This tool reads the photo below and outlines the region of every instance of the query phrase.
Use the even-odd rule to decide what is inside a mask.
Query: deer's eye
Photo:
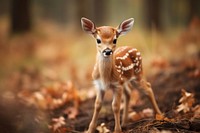
[[[116,44],[117,43],[117,39],[114,39],[113,42],[113,44]]]
[[[97,39],[97,43],[100,44],[101,42],[101,40],[99,39]]]

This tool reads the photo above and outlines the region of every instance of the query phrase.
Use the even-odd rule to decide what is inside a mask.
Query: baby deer
[[[143,89],[144,91],[150,99],[151,102],[156,113],[161,114],[161,112],[157,104],[150,84],[142,78],[142,58],[140,53],[137,49],[130,47],[126,46],[120,47],[116,49],[116,45],[118,37],[125,34],[130,31],[132,27],[134,22],[133,18],[123,21],[117,28],[115,28],[108,26],[95,27],[95,24],[90,20],[86,18],[81,18],[81,22],[83,30],[87,33],[93,36],[96,40],[96,46],[97,50],[96,61],[92,75],[95,84],[97,89],[97,94],[95,103],[94,112],[92,119],[89,126],[88,133],[93,133],[96,127],[98,115],[101,108],[104,95],[107,89],[112,89],[114,94],[113,98],[112,107],[114,114],[115,121],[115,125],[114,132],[119,133],[121,132],[120,119],[120,106],[122,95],[124,93],[124,98],[125,106],[123,110],[122,125],[127,122],[128,112],[128,108],[130,97],[130,92],[133,87],[137,87]]]

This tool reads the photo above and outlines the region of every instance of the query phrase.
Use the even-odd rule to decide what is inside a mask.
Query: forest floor
[[[0,72],[0,133],[79,133],[86,132],[93,113],[95,97],[95,89],[92,84],[91,75],[92,66],[90,63],[81,65],[80,70],[80,63],[91,62],[89,53],[85,58],[78,51],[90,50],[89,47],[81,46],[84,39],[80,37],[80,41],[71,45],[72,40],[77,40],[75,36],[70,38],[71,31],[68,38],[56,31],[53,35],[48,34],[49,38],[39,33],[39,39],[30,33],[23,36],[16,36],[11,39],[5,40],[4,32],[0,28],[0,60],[1,58]],[[150,62],[145,61],[144,67],[147,74],[147,79],[151,84],[158,104],[164,116],[155,114],[147,97],[139,90],[135,89],[131,94],[131,99],[129,113],[129,121],[126,125],[122,127],[123,133],[183,133],[195,133],[200,132],[200,20],[195,20],[188,27],[174,42],[162,41],[161,44],[165,42],[169,45],[164,45],[152,46],[157,50],[158,54],[152,58]],[[95,132],[104,133],[113,132],[114,124],[114,119],[111,106],[112,98],[112,91],[106,92],[105,98],[98,121],[97,127]],[[83,52],[86,54],[90,51],[93,55],[95,50]],[[76,64],[74,60],[79,58],[80,62]],[[139,45],[140,49],[147,47]],[[121,113],[122,115],[123,102],[122,100]],[[151,55],[144,55],[145,59]],[[134,38],[139,38],[136,33]],[[159,54],[167,54],[163,56],[159,56]],[[145,42],[143,37],[141,42]]]
[[[145,133],[149,132],[154,133],[177,133],[181,132],[188,133],[195,133],[200,132],[200,88],[200,63],[199,59],[194,59],[190,60],[185,60],[178,62],[173,62],[163,71],[159,71],[154,75],[147,78],[151,83],[159,106],[165,116],[163,117],[158,115],[155,117],[151,108],[151,105],[146,97],[141,92],[139,97],[136,90],[133,94],[133,98],[136,98],[138,101],[132,104],[131,108],[132,112],[130,112],[130,121],[122,128],[124,133]],[[66,89],[73,88],[72,83],[66,84],[62,83],[57,85],[59,89],[55,88],[45,88],[49,91],[40,91],[33,94],[28,91],[21,90],[20,92],[16,91],[18,98],[8,92],[4,94],[3,100],[1,101],[0,120],[0,131],[3,133],[24,133],[28,131],[29,133],[44,132],[73,133],[80,133],[86,131],[92,116],[94,106],[94,97],[81,101],[76,95],[77,92],[73,90],[68,90],[71,96],[64,100],[66,102],[52,100],[50,95],[56,95],[52,97],[58,97],[58,92],[53,92],[62,89]],[[109,92],[103,106],[98,122],[98,131],[101,133],[112,132],[114,125],[114,120],[111,105],[111,93]],[[177,111],[178,106],[182,104],[183,108]],[[186,103],[178,101],[182,98],[184,98]],[[24,102],[20,99],[23,95]],[[187,92],[182,91],[183,88]],[[36,102],[37,106],[33,106]],[[64,98],[63,93],[61,98]]]
[[[165,71],[161,71],[151,77],[147,77],[152,84],[159,106],[166,117],[161,117],[157,115],[156,118],[147,110],[152,107],[145,95],[140,97],[141,99],[139,105],[131,106],[131,108],[138,113],[136,115],[134,112],[128,124],[122,127],[124,133],[144,133],[149,132],[154,133],[154,132],[158,133],[161,132],[166,133],[177,132],[191,133],[200,132],[200,121],[199,114],[200,92],[199,88],[200,84],[200,70],[199,72],[200,60],[192,60],[188,61],[184,61],[171,63],[169,67]],[[94,99],[89,99],[82,103],[80,109],[80,113],[75,120],[71,121],[72,120],[67,120],[68,126],[73,125],[71,129],[78,131],[84,131],[88,126],[91,119],[91,115],[93,110]],[[104,108],[103,106],[104,113],[101,114],[98,121],[98,125],[105,123],[101,126],[99,126],[99,131],[105,131],[110,132],[106,130],[108,129],[112,131],[114,127],[114,120],[112,111],[111,106],[111,101],[104,102]],[[179,98],[184,97],[181,93],[182,88],[194,94],[195,103],[191,106],[189,110],[185,112],[177,112],[177,107],[180,103],[179,102]],[[143,110],[145,107],[147,112],[147,113]],[[186,102],[190,102],[191,99]]]

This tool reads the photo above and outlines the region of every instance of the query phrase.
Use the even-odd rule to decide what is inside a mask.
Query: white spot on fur
[[[114,66],[117,68],[121,68],[120,64],[119,66],[117,65],[116,65]]]
[[[120,64],[122,67],[122,62],[120,60]]]
[[[136,55],[139,56],[141,55],[140,52],[137,52]]]
[[[117,54],[123,51],[127,48],[127,46],[123,46],[125,47],[122,47],[116,51],[116,55]]]
[[[142,70],[140,68],[136,68],[135,71],[135,73],[138,73]]]
[[[122,79],[122,74],[121,75],[120,73],[119,78]]]
[[[120,74],[121,70],[122,69],[117,69],[117,73],[118,71]]]
[[[131,52],[136,51],[138,50],[134,48],[130,50],[129,49],[128,53],[133,53]]]
[[[129,53],[126,53],[124,56],[120,57],[116,57],[117,61],[119,58],[121,60],[125,60],[129,55]]]
[[[127,71],[133,68],[134,66],[133,62],[131,65],[130,63],[130,65],[126,67],[122,67],[123,72],[124,71]]]
[[[139,66],[139,61],[138,61],[134,64],[137,66]]]

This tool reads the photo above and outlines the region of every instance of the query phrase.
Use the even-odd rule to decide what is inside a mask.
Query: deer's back
[[[140,79],[140,78],[142,74],[142,58],[140,53],[137,49],[127,46],[122,46],[124,47],[120,47],[115,50],[114,54],[115,66],[114,65],[116,72],[117,70],[118,75],[120,80],[128,80],[132,78]]]

